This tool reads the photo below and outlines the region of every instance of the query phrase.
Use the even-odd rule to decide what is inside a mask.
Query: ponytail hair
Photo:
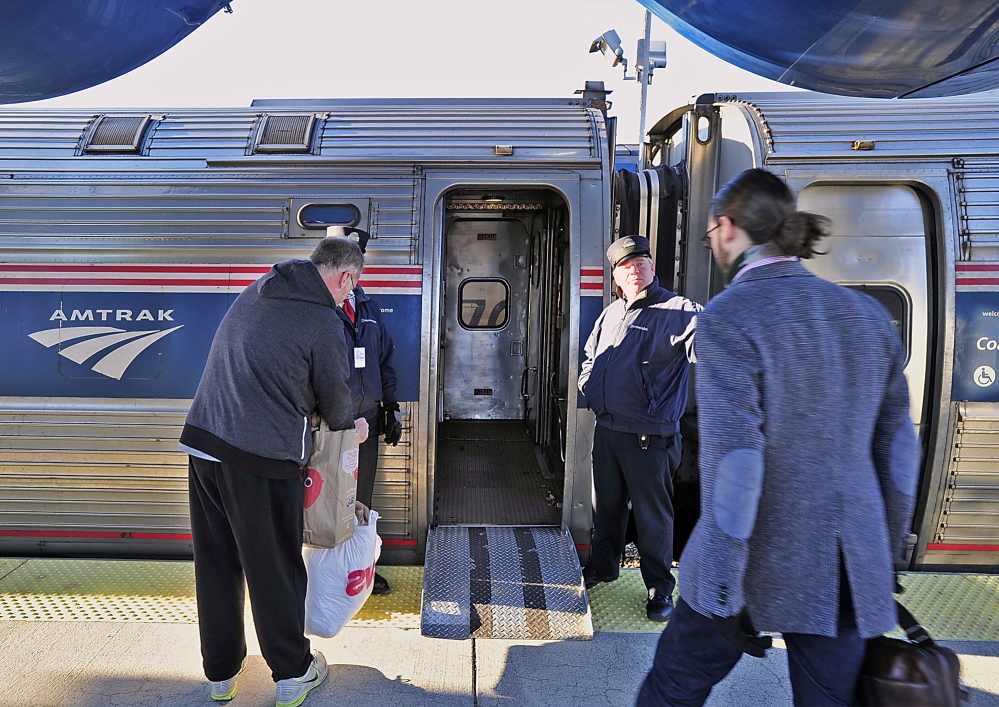
[[[724,185],[717,193],[712,204],[712,213],[715,218],[726,216],[736,225],[747,233],[754,244],[772,243],[782,254],[806,258],[822,254],[814,248],[815,244],[829,233],[831,224],[828,218],[813,213],[796,211],[794,197],[784,182],[770,172],[758,169],[751,169],[743,172]]]
[[[827,217],[808,212],[794,211],[786,217],[779,225],[774,235],[770,240],[783,254],[795,256],[806,259],[825,253],[816,250],[814,246],[819,240],[829,234],[831,222]]]

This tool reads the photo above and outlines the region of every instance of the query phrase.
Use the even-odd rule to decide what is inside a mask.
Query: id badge
[[[353,349],[354,355],[354,368],[364,368],[366,364],[365,363],[365,347],[356,347]]]

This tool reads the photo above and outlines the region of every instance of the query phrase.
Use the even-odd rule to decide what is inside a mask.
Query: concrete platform
[[[525,707],[630,706],[652,658],[658,635],[648,622],[644,631],[597,630],[592,640],[540,641],[483,639],[459,641],[423,637],[411,612],[414,601],[405,590],[405,578],[400,574],[399,592],[372,598],[369,609],[333,639],[312,639],[331,664],[330,678],[306,700],[306,707],[340,706],[361,707],[399,706]],[[53,605],[69,606],[79,588],[68,575],[48,587],[63,594],[31,595],[30,586],[53,582],[51,571],[28,573],[32,561],[20,567],[34,578],[10,592],[0,576],[0,606],[29,606],[38,616],[0,613],[0,669],[5,681],[0,703],[4,707],[169,707],[212,705],[201,669],[197,624],[170,608],[162,597],[149,596],[147,602],[160,605],[155,613],[138,610],[144,600],[134,594],[128,597],[131,614],[125,617],[102,608],[98,619],[80,619],[81,611],[54,612]],[[744,658],[730,676],[716,688],[708,703],[710,707],[735,705],[785,707],[792,705],[783,643],[778,639],[766,659]],[[942,640],[960,653],[966,682],[972,687],[972,707],[999,706],[999,640]],[[250,659],[232,707],[261,707],[274,704],[274,685],[248,624]],[[120,595],[114,604],[105,596],[100,606],[127,606]],[[134,572],[136,565],[122,562],[120,569]],[[599,592],[593,593],[594,604],[600,604]]]

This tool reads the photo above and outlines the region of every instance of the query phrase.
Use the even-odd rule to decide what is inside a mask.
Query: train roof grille
[[[311,152],[312,139],[316,118],[315,114],[302,114],[300,115],[265,115],[259,131],[257,141],[255,146],[256,152]]]
[[[83,151],[95,153],[140,153],[145,134],[152,120],[151,115],[111,116],[105,115],[97,118],[84,145]]]

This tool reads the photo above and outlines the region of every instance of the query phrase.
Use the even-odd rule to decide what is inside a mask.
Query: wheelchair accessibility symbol
[[[996,380],[996,371],[991,367],[986,365],[982,365],[975,370],[974,375],[974,381],[978,386],[983,388],[991,386]]]

